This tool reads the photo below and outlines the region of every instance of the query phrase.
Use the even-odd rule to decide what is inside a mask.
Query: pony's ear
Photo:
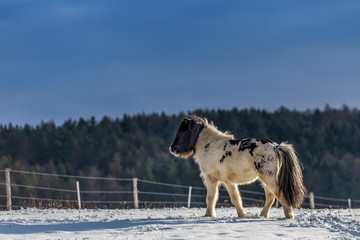
[[[187,124],[193,119],[187,118],[189,117],[184,117],[183,122],[187,123]]]

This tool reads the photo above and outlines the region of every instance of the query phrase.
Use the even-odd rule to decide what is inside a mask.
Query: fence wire
[[[122,182],[128,186],[121,185],[102,184],[96,187],[105,188],[106,189],[89,189],[81,190],[81,205],[90,208],[129,208],[135,206],[135,202],[133,197],[134,193],[139,197],[138,201],[141,207],[165,206],[174,206],[199,205],[206,206],[206,187],[191,186],[192,192],[190,197],[189,186],[151,181],[142,179],[136,179],[141,187],[134,192],[133,186],[129,186],[135,180],[131,178],[95,177],[68,175],[52,173],[44,173],[15,170],[9,172],[19,174],[17,181],[26,175],[32,175],[42,177],[52,177],[84,181],[94,180]],[[15,190],[11,198],[13,201],[12,208],[31,207],[52,207],[56,206],[63,207],[65,203],[68,208],[76,208],[79,200],[76,196],[77,191],[72,184],[73,189],[44,186],[40,186],[47,181],[43,179],[37,179],[39,185],[14,183],[14,177],[11,175],[13,179],[10,184],[11,188]],[[260,192],[240,189],[244,206],[260,206],[264,204],[265,200],[265,196],[264,192]],[[320,196],[314,196],[316,203],[316,207],[337,207],[346,208],[350,200],[346,199],[333,198]],[[216,206],[232,206],[231,201],[225,189],[219,188],[219,200]],[[7,195],[0,193],[0,209],[4,209],[7,207],[6,202]],[[0,181],[0,189],[5,192],[6,183]],[[301,207],[309,207],[308,196]],[[114,197],[104,197],[110,195],[122,196],[123,197],[113,201]],[[356,204],[360,203],[360,200],[355,199],[351,199],[351,203]],[[19,189],[25,189],[29,195],[24,195]],[[151,187],[142,188],[142,184],[149,184]],[[121,188],[119,191],[110,188]],[[252,195],[258,196],[255,198],[249,197]],[[0,170],[1,174],[7,170]],[[75,183],[70,181],[67,185]],[[169,187],[174,190],[171,193]],[[163,190],[166,186],[167,191]],[[43,202],[49,202],[47,205]],[[55,192],[59,194],[52,194]],[[198,201],[200,199],[204,201]]]
[[[70,175],[58,174],[42,173],[26,171],[15,170],[11,170],[12,173],[17,173],[28,174],[45,176],[58,177],[68,178],[79,179],[85,179],[90,180],[88,179],[95,180],[106,180],[123,181],[131,181],[134,179],[130,178],[122,178],[104,177],[98,177],[82,176]],[[3,171],[5,171],[4,169]]]

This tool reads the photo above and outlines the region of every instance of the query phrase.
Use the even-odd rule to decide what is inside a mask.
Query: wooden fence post
[[[189,186],[188,200],[188,204],[187,207],[190,208],[191,202],[191,198],[192,186]]]
[[[352,199],[348,198],[348,208],[351,209],[351,200]]]
[[[133,192],[134,204],[134,208],[137,209],[139,208],[138,201],[138,196],[137,181],[138,179],[137,178],[133,178]]]
[[[315,209],[315,208],[314,193],[312,192],[311,191],[309,195],[310,203],[310,209]]]
[[[12,210],[12,206],[11,191],[10,173],[11,169],[10,168],[6,168],[5,170],[5,174],[6,190],[6,194],[7,198],[6,196],[7,202],[7,209],[8,211]]]
[[[76,181],[77,196],[78,204],[79,209],[81,209],[81,205],[80,190],[79,181]]]

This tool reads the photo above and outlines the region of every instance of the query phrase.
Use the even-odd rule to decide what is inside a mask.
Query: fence
[[[206,206],[206,187],[188,186],[157,182],[135,178],[92,177],[44,173],[24,171],[5,169],[0,171],[0,208],[9,210],[13,209],[30,207],[47,208],[53,207],[58,208],[130,208],[159,207],[171,206],[202,207]],[[318,196],[311,193],[306,198],[302,206],[312,208],[349,208],[360,207],[360,200],[331,198]],[[251,191],[243,189],[240,189],[244,206],[263,206],[265,198],[264,192]],[[231,202],[228,195],[224,189],[220,189],[220,194],[217,206],[231,206]],[[91,181],[102,182],[96,184]],[[81,187],[86,186],[85,191]],[[33,185],[28,183],[33,181]]]

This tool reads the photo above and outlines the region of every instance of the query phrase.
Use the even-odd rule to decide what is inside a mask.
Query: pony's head
[[[169,148],[170,153],[177,157],[182,157],[180,158],[186,159],[194,155],[196,148],[196,144],[200,133],[205,125],[205,120],[194,115],[189,117],[185,117],[181,123],[178,130],[175,135],[174,141]]]

